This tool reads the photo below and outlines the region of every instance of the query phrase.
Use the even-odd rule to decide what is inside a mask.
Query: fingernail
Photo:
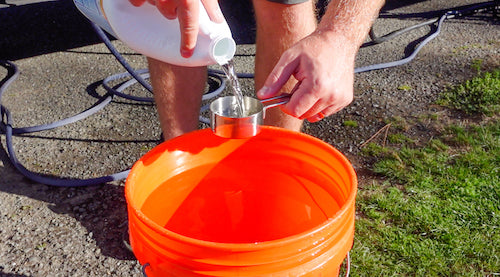
[[[260,98],[265,98],[271,93],[271,89],[269,87],[265,86],[263,87],[257,92],[257,96]]]
[[[192,55],[194,51],[193,49],[187,49],[183,48],[182,50],[181,48],[181,56],[185,58],[190,58]]]
[[[213,20],[217,23],[222,23],[224,21],[224,17],[222,12],[220,8],[221,7],[218,7],[215,12],[215,20]]]

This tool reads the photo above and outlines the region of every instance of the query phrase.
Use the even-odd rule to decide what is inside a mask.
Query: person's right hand
[[[178,18],[180,26],[181,38],[180,53],[184,58],[188,58],[192,56],[196,44],[199,28],[199,6],[200,0],[129,0],[131,4],[138,7],[142,5],[147,1],[151,4],[155,5],[162,14],[168,19],[174,19]],[[201,0],[210,18],[213,22],[220,23],[224,21],[224,18],[218,4],[217,0]]]

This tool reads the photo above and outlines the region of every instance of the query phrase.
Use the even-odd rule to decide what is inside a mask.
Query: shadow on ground
[[[60,0],[56,1],[37,2],[19,5],[0,2],[0,16],[2,23],[0,30],[0,59],[12,61],[64,50],[100,43],[100,39],[95,33],[87,19],[76,8],[72,0]],[[232,27],[235,39],[238,44],[248,44],[254,42],[254,23],[251,4],[242,0],[238,7],[221,4],[223,11],[227,16],[227,20]]]
[[[19,173],[12,173],[16,171],[11,164],[6,152],[3,148],[0,148],[0,160],[5,165],[0,167],[0,190],[6,193],[29,197],[29,198],[44,202],[50,210],[58,214],[62,214],[70,216],[79,221],[87,230],[93,234],[92,236],[103,255],[119,259],[129,260],[134,258],[133,254],[125,247],[123,241],[126,237],[128,225],[127,220],[126,202],[124,196],[124,188],[122,185],[109,183],[95,186],[73,188],[71,187],[59,187],[44,185],[30,181]],[[56,178],[58,176],[46,176]]]
[[[8,3],[4,0],[0,4],[0,18],[2,18],[2,28],[0,28],[0,59],[13,61],[54,52],[100,43],[100,38],[96,35],[88,21],[76,8],[72,0],[45,1],[17,4],[13,0]],[[236,4],[230,1],[221,1],[221,7],[232,30],[235,39],[238,44],[250,44],[255,42],[255,22],[250,1],[240,1]],[[390,10],[426,0],[387,1],[384,11]],[[321,0],[317,4],[319,13],[323,13],[322,8],[326,6],[325,1]]]

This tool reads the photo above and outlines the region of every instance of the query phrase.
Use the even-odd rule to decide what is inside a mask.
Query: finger
[[[282,106],[282,110],[286,113],[297,118],[303,119],[305,114],[310,110],[314,108],[316,104],[320,99],[312,92],[312,88],[307,81],[302,81],[304,82],[300,82],[292,96],[292,97],[288,103]]]
[[[147,0],[150,1],[155,1],[158,9],[167,19],[172,20],[177,18],[177,6],[175,2],[167,0]]]
[[[314,123],[319,121],[325,118],[326,116],[325,117],[324,113],[320,112],[306,119],[311,123]]]
[[[138,7],[145,3],[146,0],[129,0],[131,4],[137,7]]]
[[[307,121],[308,121],[312,123],[317,122],[340,111],[344,107],[337,107],[339,106],[332,105],[314,114],[309,117],[307,117]]]
[[[343,91],[343,89],[342,93],[336,92],[338,93],[330,92],[330,96],[320,97],[318,102],[308,111],[304,114],[302,119],[309,119],[316,118],[323,119],[317,114],[321,115],[320,112],[325,116],[328,116],[338,112],[347,106],[352,102],[353,98],[352,90]]]
[[[281,89],[294,73],[296,69],[299,65],[299,60],[293,55],[289,54],[285,52],[280,59],[273,69],[264,83],[263,87],[257,92],[257,96],[262,99],[271,97],[277,95]]]
[[[196,45],[199,28],[199,24],[198,19],[199,9],[198,0],[185,0],[182,5],[177,10],[177,14],[179,21],[181,33],[181,43],[180,50],[181,54],[184,58],[188,58],[192,56],[194,49]]]
[[[221,23],[225,20],[222,12],[219,5],[218,1],[210,0],[203,0],[201,1],[206,10],[208,15],[211,20],[212,21],[216,23]]]
[[[300,119],[307,119],[316,115],[317,115],[324,110],[326,106],[324,102],[320,99],[318,99],[311,108],[301,115]],[[325,115],[326,114],[323,114],[323,118]]]

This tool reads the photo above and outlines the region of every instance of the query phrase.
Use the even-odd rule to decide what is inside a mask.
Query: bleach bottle
[[[181,66],[201,66],[215,64],[224,65],[234,57],[236,46],[227,22],[217,23],[211,21],[202,3],[200,1],[199,16],[199,33],[193,55],[189,58],[182,57],[180,53],[180,45],[181,37],[178,19],[170,20],[164,17],[155,6],[146,1],[141,7],[135,7],[127,0],[74,0],[76,7],[89,19],[98,25],[110,34],[119,39],[135,51],[158,60]]]

